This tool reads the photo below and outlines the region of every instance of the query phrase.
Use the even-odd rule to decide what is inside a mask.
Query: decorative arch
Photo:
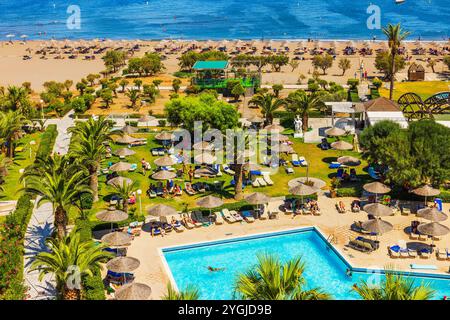
[[[398,99],[398,103],[408,121],[415,119],[434,118],[434,114],[439,114],[450,113],[450,92],[442,92],[434,95],[430,97],[423,101],[421,97],[414,93],[407,93],[403,95]]]

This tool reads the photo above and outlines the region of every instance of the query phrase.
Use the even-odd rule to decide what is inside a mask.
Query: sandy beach
[[[13,85],[20,85],[24,82],[31,82],[33,89],[38,92],[42,90],[42,84],[46,81],[53,80],[57,81],[72,80],[76,82],[90,73],[98,73],[105,69],[101,58],[103,54],[76,54],[70,59],[68,54],[64,53],[65,48],[87,47],[112,49],[117,48],[130,48],[137,45],[141,48],[134,55],[141,56],[146,52],[158,51],[165,55],[164,64],[166,68],[163,76],[171,77],[173,73],[179,70],[178,59],[182,52],[189,46],[196,45],[200,49],[206,46],[217,47],[225,44],[228,54],[238,47],[256,50],[256,54],[263,54],[263,47],[269,45],[273,48],[283,49],[287,47],[289,51],[285,52],[291,59],[295,57],[295,49],[305,48],[305,54],[298,56],[298,67],[293,70],[290,65],[282,67],[281,72],[273,72],[268,65],[263,68],[262,84],[268,85],[277,83],[287,85],[297,84],[300,75],[310,79],[314,70],[312,66],[312,55],[308,52],[316,47],[324,49],[334,48],[336,53],[336,59],[333,65],[322,78],[328,81],[334,81],[341,84],[345,84],[348,78],[354,77],[362,65],[368,76],[380,76],[374,65],[376,50],[387,49],[386,42],[360,41],[321,41],[317,42],[299,41],[201,41],[133,41],[129,40],[113,41],[86,40],[74,41],[52,41],[0,42],[0,85],[4,86]],[[427,53],[430,48],[436,48],[440,51],[449,46],[446,42],[405,42],[404,45],[410,57],[410,62],[418,62],[426,68],[426,80],[433,80],[442,79],[442,73],[447,70],[442,61],[442,56],[434,56]],[[345,56],[343,52],[348,45],[358,49],[365,47],[374,50],[371,55],[354,54]],[[342,57],[348,58],[351,62],[351,67],[343,76],[337,62]],[[427,64],[426,60],[430,58],[437,60],[434,74]],[[418,47],[424,48],[425,55],[410,55],[411,50]],[[36,52],[45,47],[51,47],[50,53],[44,57]],[[406,69],[398,74],[398,82],[406,79]],[[86,56],[95,56],[94,60],[86,60]],[[27,55],[31,57],[28,61],[22,58]]]

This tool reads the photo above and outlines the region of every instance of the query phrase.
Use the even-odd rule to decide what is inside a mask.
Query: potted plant
[[[331,198],[333,198],[337,197],[337,192],[338,188],[340,185],[340,179],[333,177],[331,181],[331,185],[330,194]]]

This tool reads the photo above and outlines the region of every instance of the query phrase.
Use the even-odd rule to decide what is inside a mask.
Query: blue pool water
[[[0,5],[0,41],[7,33],[26,34],[33,38],[45,38],[72,39],[76,38],[149,39],[175,38],[194,39],[258,39],[262,38],[285,39],[313,38],[326,39],[371,39],[374,35],[382,39],[381,30],[368,30],[366,22],[369,16],[367,9],[372,4],[379,6],[381,10],[381,25],[401,22],[405,28],[412,32],[411,39],[428,39],[441,40],[450,36],[450,7],[447,0],[409,0],[398,6],[394,0],[255,0],[250,1],[230,0],[81,0],[74,1],[60,0],[1,0]],[[70,30],[65,26],[68,16],[67,9],[69,5],[79,5],[81,12],[81,29]],[[40,32],[46,36],[38,36]]]
[[[244,272],[256,264],[257,260],[256,255],[264,252],[276,254],[284,261],[301,256],[306,265],[305,273],[304,275],[309,288],[319,287],[332,295],[334,299],[358,299],[358,295],[351,289],[353,285],[363,279],[374,285],[384,277],[381,273],[374,274],[354,271],[351,278],[346,275],[346,271],[349,267],[343,259],[331,248],[327,244],[316,229],[301,229],[237,239],[231,239],[221,242],[206,243],[190,246],[163,249],[163,254],[178,288],[182,289],[189,285],[195,285],[200,291],[201,299],[233,299],[233,288],[237,274]],[[441,299],[445,296],[450,296],[450,279],[414,276],[415,283],[426,283],[436,290],[435,299]],[[207,266],[226,268],[224,272],[208,272]],[[382,265],[376,269],[383,269]]]

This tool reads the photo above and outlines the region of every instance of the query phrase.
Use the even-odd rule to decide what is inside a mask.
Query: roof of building
[[[377,112],[396,112],[401,111],[397,103],[384,97],[379,97],[379,98],[365,102],[364,105],[366,111]]]
[[[194,64],[193,69],[196,70],[221,70],[226,69],[228,65],[228,61],[198,61]]]

